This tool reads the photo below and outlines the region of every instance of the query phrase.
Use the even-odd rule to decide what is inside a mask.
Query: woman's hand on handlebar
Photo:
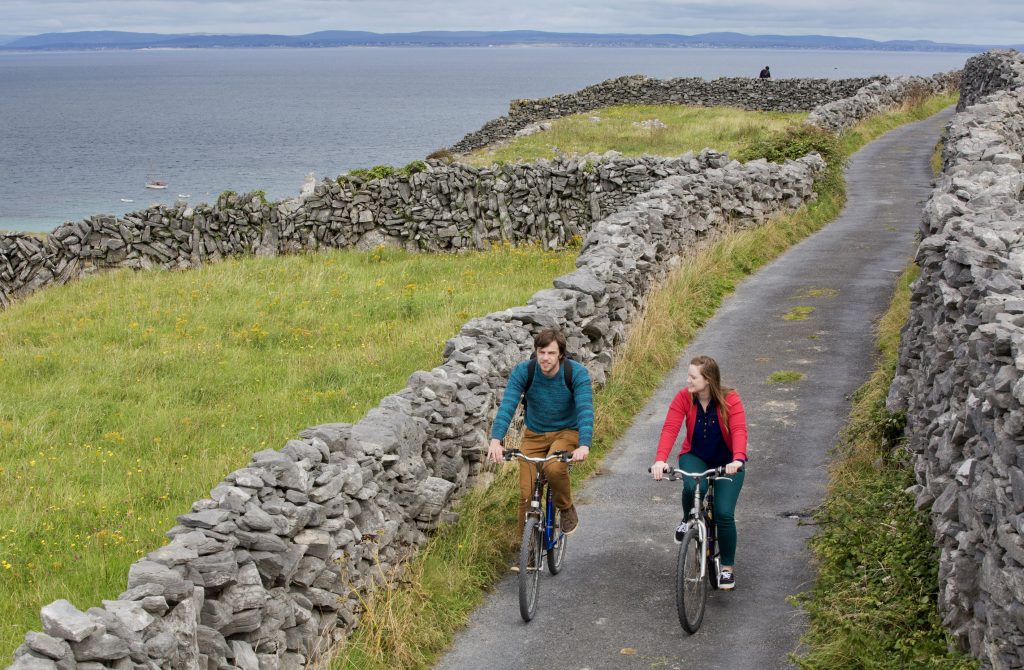
[[[668,464],[664,461],[657,461],[651,466],[650,471],[654,480],[659,481],[662,479]]]
[[[736,474],[739,470],[743,468],[744,462],[739,460],[735,460],[725,466],[725,475],[731,475]]]

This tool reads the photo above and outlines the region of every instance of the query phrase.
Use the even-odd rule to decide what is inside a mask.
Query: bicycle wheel
[[[561,570],[563,560],[566,548],[567,536],[561,531],[560,522],[560,511],[556,508],[554,513],[551,531],[555,541],[553,545],[547,552],[547,565],[552,575],[558,574]]]
[[[676,604],[678,617],[681,625],[688,633],[694,633],[699,629],[704,615],[709,582],[701,576],[701,567],[705,560],[704,549],[701,544],[696,526],[691,528],[686,533],[679,550],[676,573]]]
[[[518,579],[520,612],[524,621],[529,622],[535,615],[539,590],[539,579],[542,566],[544,549],[542,532],[537,517],[531,517],[526,520],[526,524],[524,528],[519,558],[519,574]]]

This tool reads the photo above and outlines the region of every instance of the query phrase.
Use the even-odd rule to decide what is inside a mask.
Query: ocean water
[[[49,231],[65,220],[77,220],[93,214],[121,214],[184,196],[191,203],[212,202],[222,190],[264,190],[270,199],[297,196],[306,173],[332,177],[353,168],[385,164],[400,166],[457,141],[489,120],[506,113],[510,99],[539,97],[569,92],[612,77],[637,73],[659,78],[686,77],[754,76],[767,63],[776,78],[927,74],[961,68],[969,53],[532,47],[528,48],[390,48],[167,50],[33,53],[0,53],[0,230]],[[164,192],[144,188],[149,178],[168,182]]]

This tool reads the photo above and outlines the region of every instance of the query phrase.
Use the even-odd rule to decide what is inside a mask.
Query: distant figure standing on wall
[[[764,79],[771,78],[771,74],[768,66],[767,65],[759,72],[759,78]]]

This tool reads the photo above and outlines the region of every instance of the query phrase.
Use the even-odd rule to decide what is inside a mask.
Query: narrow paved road
[[[565,570],[557,576],[542,575],[538,616],[528,625],[519,618],[515,575],[507,576],[474,614],[438,667],[444,669],[645,668],[758,669],[786,667],[805,624],[801,614],[786,598],[807,588],[813,573],[805,543],[815,528],[797,522],[823,499],[829,450],[849,412],[849,395],[868,378],[874,358],[872,327],[888,304],[894,281],[912,254],[914,236],[931,183],[929,157],[952,110],[893,131],[856,153],[848,168],[849,203],[840,218],[745,281],[693,341],[676,366],[605,460],[601,472],[577,493],[581,525],[568,544]],[[677,624],[672,583],[676,552],[671,533],[680,517],[679,483],[654,482],[646,475],[670,399],[684,385],[688,360],[703,353],[719,360],[724,382],[738,389],[747,408],[751,461],[737,510],[739,541],[734,592],[712,592],[702,628],[691,637]],[[803,381],[771,385],[766,377],[779,370],[803,372]],[[797,306],[815,307],[806,320],[784,320],[782,316]]]

